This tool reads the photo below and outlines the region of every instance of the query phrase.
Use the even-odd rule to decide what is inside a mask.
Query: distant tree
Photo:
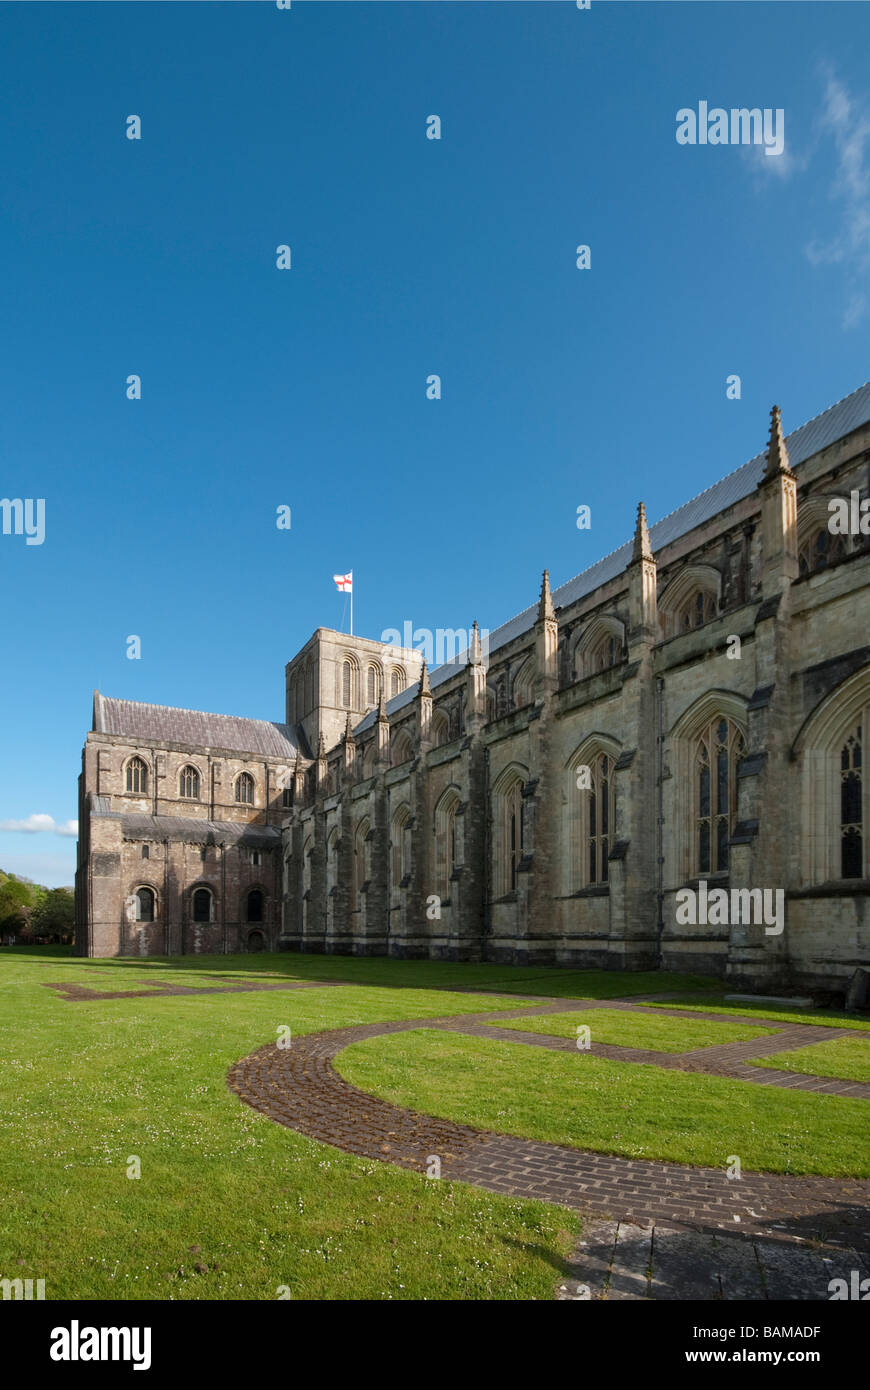
[[[74,895],[66,887],[41,891],[41,895],[33,906],[31,913],[31,925],[33,934],[56,940],[69,937],[73,933],[75,918]]]
[[[3,932],[18,935],[28,935],[30,928],[30,919],[33,908],[33,885],[17,878],[10,874],[0,886],[0,928]]]

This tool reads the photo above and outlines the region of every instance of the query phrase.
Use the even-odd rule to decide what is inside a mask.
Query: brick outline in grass
[[[650,1223],[827,1241],[850,1249],[870,1251],[870,1180],[745,1173],[738,1184],[729,1180],[723,1170],[594,1153],[556,1144],[489,1132],[394,1105],[349,1084],[333,1069],[332,1058],[349,1045],[369,1038],[418,1029],[438,1029],[498,1039],[500,1030],[486,1025],[493,1013],[368,1024],[303,1035],[287,1050],[270,1043],[231,1066],[227,1085],[246,1103],[274,1121],[314,1139],[353,1154],[390,1163],[424,1174],[429,1155],[438,1154],[443,1178],[467,1182],[503,1195],[548,1201],[622,1221]],[[808,1035],[836,1036],[849,1030],[754,1020],[777,1031],[774,1036],[680,1054],[648,1052],[601,1044],[590,1049],[593,1055],[780,1086],[870,1099],[870,1086],[801,1077],[808,1085],[795,1087],[792,1074],[754,1070],[744,1064],[749,1052],[780,1051],[806,1045]],[[576,1046],[571,1039],[501,1030],[514,1043],[569,1051]],[[567,1010],[565,999],[499,1012],[502,1018]],[[602,1006],[602,1001],[575,1001],[568,1006],[579,1011]],[[606,1008],[641,1008],[631,1001],[607,1000]]]

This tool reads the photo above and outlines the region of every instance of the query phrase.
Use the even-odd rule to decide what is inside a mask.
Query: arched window
[[[451,895],[453,870],[457,867],[457,814],[460,804],[460,797],[455,789],[450,788],[442,796],[436,808],[435,817],[436,852],[436,892],[442,900],[449,899]]]
[[[151,923],[155,920],[155,913],[156,901],[154,891],[147,887],[142,887],[136,891],[136,921]]]
[[[405,688],[406,680],[404,671],[400,668],[394,667],[391,673],[391,696],[395,696],[402,692]]]
[[[865,725],[869,720],[866,710],[846,737],[840,751],[840,875],[843,879],[864,878],[870,871],[866,866],[865,816],[866,785],[863,776],[862,754]]]
[[[529,657],[515,676],[513,686],[514,702],[514,708],[519,708],[532,703],[534,699],[535,665],[533,657]]]
[[[723,716],[715,716],[696,737],[693,750],[694,778],[694,848],[695,872],[700,875],[727,871],[729,864],[729,841],[734,829],[737,807],[737,765],[744,752],[744,738],[736,724]]]
[[[249,774],[244,772],[236,779],[235,790],[235,798],[236,802],[249,805],[254,805],[254,778]]]
[[[194,891],[192,899],[192,914],[194,923],[201,923],[210,922],[213,918],[212,906],[213,900],[211,890],[201,887]]]
[[[354,835],[353,885],[354,891],[354,905],[359,907],[362,888],[369,878],[369,850],[368,837],[370,826],[368,819],[364,818],[356,827]]]
[[[139,757],[132,757],[126,766],[126,792],[143,795],[147,792],[147,767],[143,759]]]
[[[380,697],[380,674],[376,667],[370,665],[367,672],[367,701],[370,706],[378,705]]]
[[[246,914],[246,920],[251,923],[263,921],[263,894],[261,890],[257,889],[253,889],[247,893]]]
[[[618,746],[611,739],[596,735],[591,737],[578,749],[569,762],[564,805],[567,816],[565,827],[565,892],[574,893],[590,887],[604,887],[609,881],[609,857],[616,834],[616,805],[614,772]]]
[[[431,723],[431,737],[433,746],[437,747],[446,744],[449,740],[449,721],[447,716],[443,711],[435,710],[433,713]]]
[[[502,777],[496,787],[495,802],[495,845],[494,882],[496,894],[501,897],[517,890],[519,866],[523,855],[522,778],[518,772],[510,772]]]
[[[352,664],[349,660],[345,660],[342,666],[342,706],[346,708],[350,708],[352,703],[353,669]]]
[[[391,827],[391,882],[393,890],[397,890],[410,870],[410,808],[402,804],[394,814]]]
[[[181,769],[179,777],[179,797],[193,799],[200,799],[200,776],[198,770],[191,765],[187,765]]]
[[[709,592],[699,588],[694,591],[677,612],[677,632],[684,632],[701,626],[716,617],[716,605],[714,596]]]
[[[847,552],[846,538],[841,534],[832,534],[825,524],[814,529],[799,547],[799,571],[801,575],[813,573],[843,558]]]
[[[410,734],[404,729],[399,731],[395,739],[391,741],[391,761],[393,766],[397,766],[411,759],[414,755],[414,746]]]

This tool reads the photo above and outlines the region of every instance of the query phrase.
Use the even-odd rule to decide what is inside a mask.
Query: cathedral
[[[476,624],[462,654],[430,671],[419,651],[320,628],[285,668],[285,722],[275,723],[120,700],[96,693],[81,775],[76,951],[91,956],[172,955],[269,949],[633,970],[663,968],[722,976],[733,988],[841,993],[870,954],[870,784],[863,774],[864,734],[870,732],[870,533],[870,382],[787,436],[774,406],[766,450],[651,527],[640,504],[632,540],[553,591],[545,570],[536,602],[481,641]]]

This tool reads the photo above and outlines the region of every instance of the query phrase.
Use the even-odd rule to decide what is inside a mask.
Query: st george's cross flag
[[[352,593],[353,589],[353,577],[352,571],[344,575],[333,575],[337,588],[341,592],[348,592]]]

